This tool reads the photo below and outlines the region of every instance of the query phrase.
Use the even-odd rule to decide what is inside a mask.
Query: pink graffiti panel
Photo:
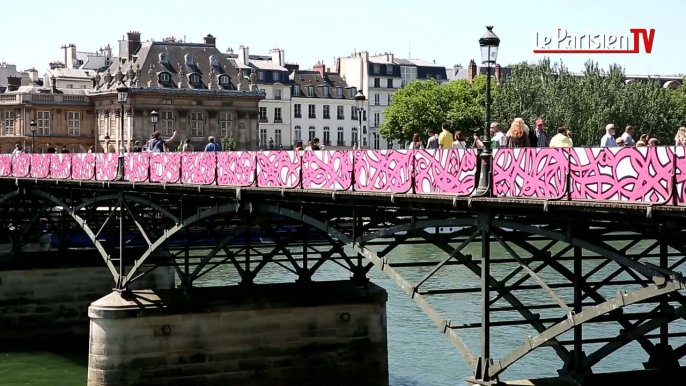
[[[475,185],[476,161],[476,152],[472,149],[434,149],[430,150],[413,150],[414,162],[414,188],[416,193],[429,194],[457,194],[462,195],[469,194],[473,189]]]
[[[30,164],[31,162],[30,171],[30,178],[47,178],[50,173],[50,164],[51,158],[49,154],[30,154]]]
[[[339,151],[311,151],[303,152],[303,180],[302,184],[303,188],[309,189],[346,190],[351,188],[352,182],[352,152],[347,150]]]
[[[149,177],[150,163],[150,153],[146,152],[137,152],[135,153],[126,153],[124,160],[124,178],[126,181],[137,182],[147,182]]]
[[[272,187],[291,188],[296,187],[300,184],[301,156],[300,152],[290,151],[263,151],[256,154],[256,159],[258,168],[257,173],[257,185],[260,187]]]
[[[117,176],[118,162],[118,153],[99,153],[95,155],[95,166],[96,180],[107,181],[111,181],[115,180]]]
[[[669,148],[675,158],[675,181],[676,179],[675,194],[677,203],[682,204],[686,202],[686,148],[682,146],[677,146]]]
[[[356,150],[354,154],[355,189],[365,191],[374,191],[404,193],[410,191],[412,184],[412,163],[413,157],[408,153],[412,150],[370,150],[366,151]]]
[[[72,167],[72,154],[68,153],[64,154],[61,153],[57,154],[47,154],[44,156],[50,157],[50,178],[57,179],[67,179],[71,177]]]
[[[217,165],[217,152],[183,152],[181,164],[182,171],[181,178],[182,183],[187,184],[212,184],[215,180],[215,173]]]
[[[671,147],[641,147],[639,148],[573,148],[570,152],[572,186],[571,193],[571,199],[647,202],[661,202],[669,199],[673,158]]]
[[[166,153],[151,153],[150,164],[150,182],[176,183],[180,180],[181,153],[175,152],[170,152]]]
[[[16,154],[12,155],[12,177],[28,177],[30,172],[31,156],[30,154],[25,154]]]
[[[72,155],[71,159],[72,165],[72,179],[83,180],[92,180],[95,176],[95,155],[90,153],[77,153]]]
[[[256,156],[256,152],[240,151],[235,151],[231,152],[220,152],[217,156],[217,185],[243,186],[249,186],[254,184],[257,169]]]
[[[10,154],[0,154],[0,177],[8,177],[11,175],[12,169],[12,155]]]
[[[508,197],[547,198],[561,198],[566,192],[566,183],[568,172],[568,162],[565,149],[545,148],[522,148],[512,149],[500,148],[495,150],[493,157],[493,187],[495,196]]]

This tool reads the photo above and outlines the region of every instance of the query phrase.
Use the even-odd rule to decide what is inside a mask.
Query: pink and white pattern
[[[77,153],[72,155],[71,159],[72,167],[71,178],[77,180],[92,180],[95,176],[95,155],[90,153]]]
[[[8,177],[11,175],[12,169],[12,155],[10,154],[0,154],[0,177]]]
[[[151,153],[150,164],[150,182],[175,183],[179,182],[180,178],[181,154],[177,152],[169,152],[167,153]]]
[[[257,167],[256,152],[240,151],[235,151],[231,152],[219,152],[217,158],[217,185],[240,186],[250,186],[255,184]]]
[[[51,157],[47,154],[30,154],[30,178],[47,178],[50,173],[50,167]]]
[[[413,159],[412,154],[408,154],[409,150],[372,150],[364,151],[355,149],[354,154],[355,186],[355,190],[366,191],[373,191],[403,193],[408,192],[412,186],[412,169]]]
[[[565,149],[545,148],[521,148],[511,149],[501,148],[495,150],[493,157],[493,185],[494,195],[508,197],[545,198],[560,198],[566,193],[567,177],[569,168]]]
[[[352,151],[325,151],[309,151],[303,152],[302,159],[303,175],[302,188],[307,189],[348,190],[352,185],[352,174],[353,166]]]
[[[265,151],[258,152],[256,157],[258,169],[257,186],[262,187],[294,188],[300,185],[301,157],[300,152],[290,151]]]
[[[137,152],[133,153],[129,153],[125,154],[124,165],[124,178],[126,181],[137,182],[147,182],[149,178],[150,162],[150,153],[144,152]]]
[[[429,194],[457,194],[464,195],[468,194],[474,189],[475,183],[476,161],[476,152],[471,149],[464,150],[460,149],[434,149],[430,150],[418,150],[410,151],[410,154],[414,153],[414,188],[416,193]]]
[[[25,154],[16,154],[12,155],[12,176],[21,178],[28,177],[30,172],[31,156],[30,154]]]
[[[182,167],[181,182],[184,184],[211,184],[215,182],[215,173],[217,166],[217,152],[183,152],[182,154],[181,169]]]
[[[112,181],[116,179],[118,170],[118,153],[99,153],[95,155],[95,166],[96,180],[105,181]]]
[[[571,192],[571,199],[646,202],[664,202],[670,197],[671,181],[671,176],[673,168],[673,148],[667,147],[641,147],[637,148],[570,148],[570,171],[572,181]]]
[[[57,179],[66,179],[71,178],[72,168],[72,154],[66,153],[64,154],[61,153],[57,154],[45,154],[46,157],[50,157],[50,178]]]

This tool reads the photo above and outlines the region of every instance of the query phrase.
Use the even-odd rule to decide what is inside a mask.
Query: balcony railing
[[[66,95],[54,94],[26,93],[24,94],[20,94],[0,95],[0,104],[46,104],[88,104],[89,100],[87,96],[81,95]]]

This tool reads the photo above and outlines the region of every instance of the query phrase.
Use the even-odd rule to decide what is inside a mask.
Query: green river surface
[[[391,386],[420,386],[465,385],[464,379],[472,374],[460,354],[413,301],[392,281],[375,267],[370,274],[371,280],[388,291],[389,299],[387,305],[388,345]],[[32,385],[37,386],[86,386],[88,344],[86,340],[63,343],[64,349],[48,352],[29,347],[22,351],[12,350],[8,352],[0,346],[0,386]],[[510,367],[504,374],[503,379],[521,379],[555,376],[562,363],[551,348],[543,347],[534,351]],[[455,323],[478,323],[480,319],[480,295],[476,293],[434,296],[429,299],[444,317]],[[492,356],[497,359],[502,358],[525,342],[526,335],[537,336],[535,330],[529,326],[494,327],[492,331]],[[604,359],[594,368],[594,372],[601,372],[640,369],[647,356],[638,344],[632,343]],[[480,285],[478,277],[462,266],[446,266],[421,288],[471,287]],[[446,255],[432,246],[415,244],[398,247],[388,256],[393,261],[442,260]],[[203,277],[200,286],[225,285],[235,283],[237,275],[232,267],[221,266]],[[589,338],[617,336],[620,327],[616,322],[585,326],[584,336]],[[258,277],[258,282],[293,281],[293,275],[277,265],[268,265]],[[349,273],[333,263],[325,263],[315,276],[315,280],[340,280],[350,277]],[[514,292],[524,304],[551,303],[551,299],[541,290]],[[477,356],[479,351],[479,330],[458,330],[459,334]],[[514,264],[493,264],[491,274],[499,279],[513,271]],[[417,283],[431,268],[399,271],[411,282]],[[562,282],[558,275],[547,268],[539,273],[549,283]],[[617,264],[610,264],[588,281],[599,281],[616,268]],[[493,315],[491,320],[522,319],[518,314],[502,312]],[[542,317],[561,317],[566,314],[560,309],[538,311]],[[598,291],[607,298],[615,297],[619,287],[606,287]],[[570,302],[572,298],[572,289],[557,289],[557,293],[564,300]],[[473,243],[463,251],[478,257],[480,253],[479,243]],[[670,331],[686,331],[684,320],[670,324]],[[505,256],[506,252],[500,247],[492,244],[492,257]],[[584,273],[599,264],[600,260],[584,261]],[[632,312],[644,312],[650,309],[643,305],[626,310]],[[587,355],[603,344],[584,345]],[[677,348],[684,340],[673,339],[672,346]],[[632,251],[648,246],[640,242]],[[571,339],[571,333],[565,333],[560,339]],[[619,275],[616,280],[628,279],[626,275]],[[572,263],[565,260],[564,265],[571,269]],[[509,304],[500,302],[496,306],[505,306]],[[654,263],[656,259],[645,259]]]

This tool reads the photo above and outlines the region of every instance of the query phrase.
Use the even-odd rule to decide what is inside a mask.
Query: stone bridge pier
[[[389,384],[387,357],[386,324],[386,291],[373,284],[358,286],[349,281],[194,288],[114,292],[93,303],[89,309],[91,323],[88,386],[179,385],[326,385],[362,385],[385,386]]]

